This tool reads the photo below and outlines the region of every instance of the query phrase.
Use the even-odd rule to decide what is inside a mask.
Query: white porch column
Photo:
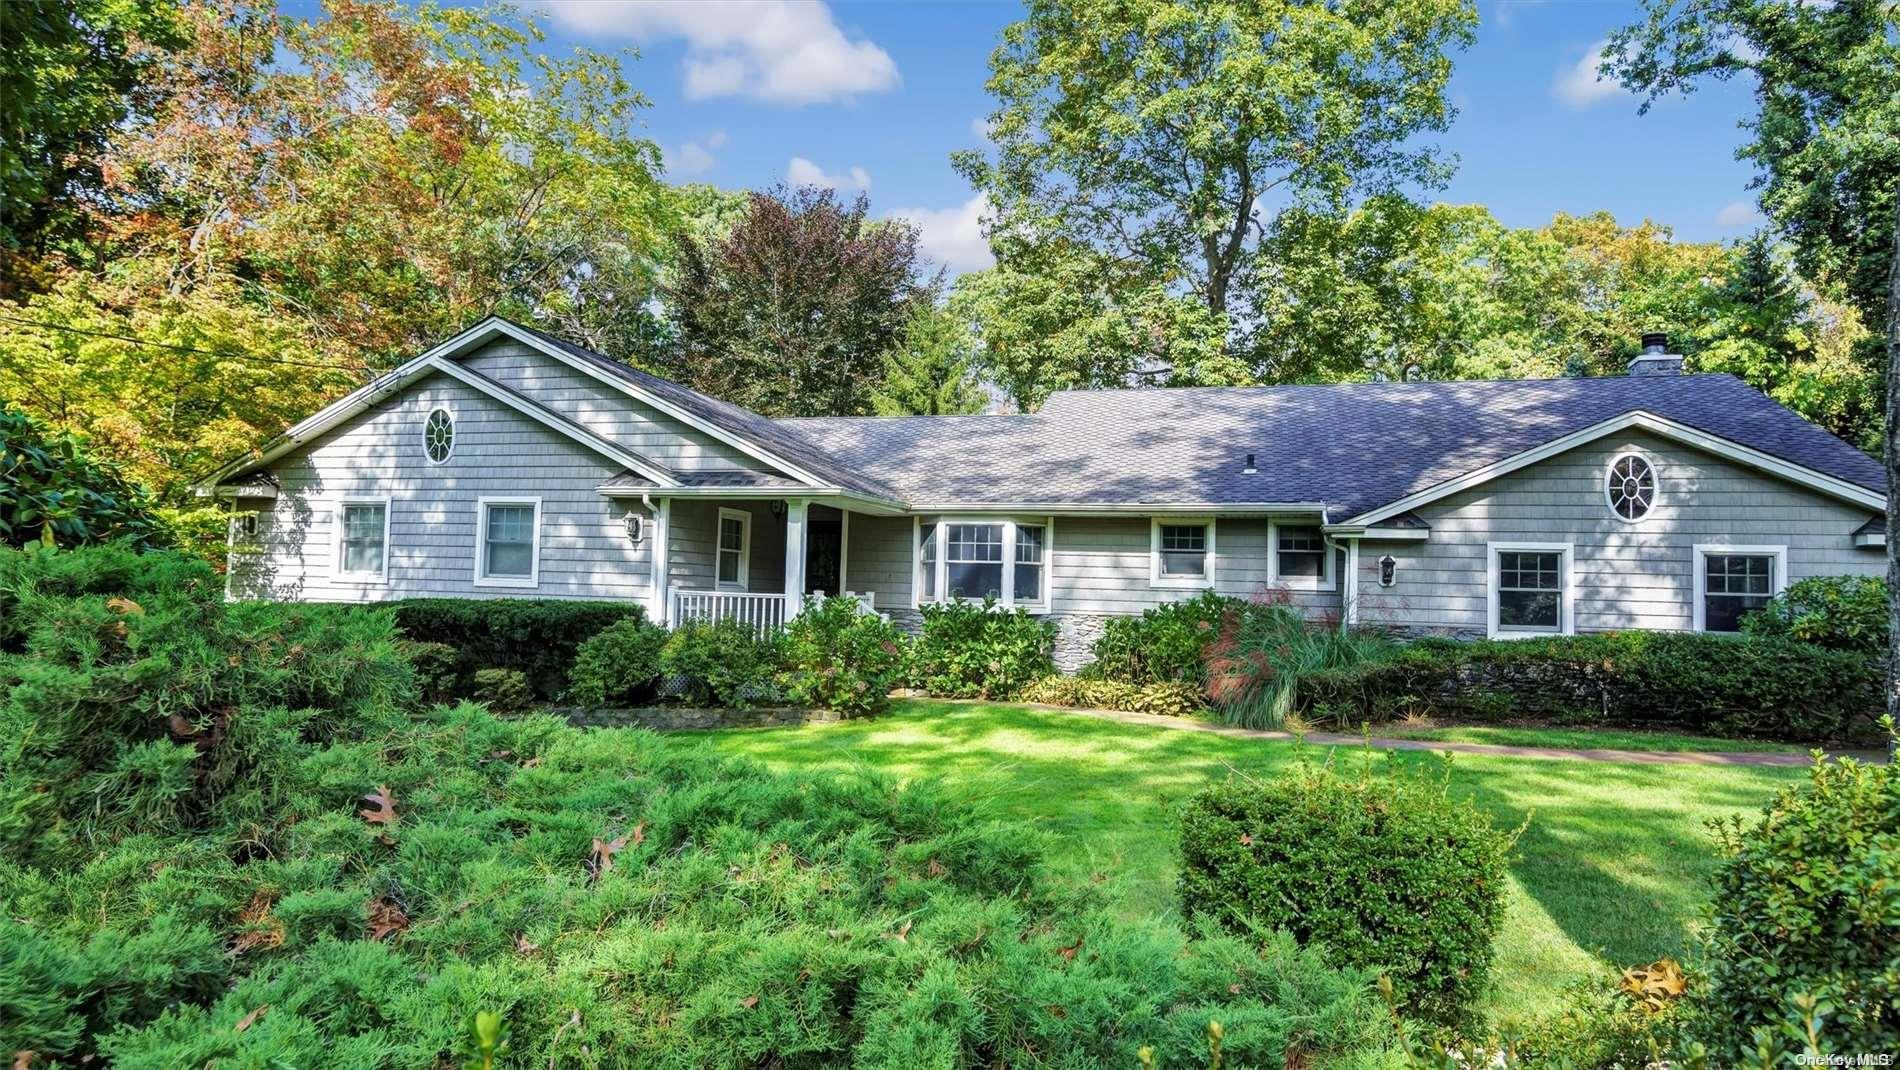
[[[1341,582],[1342,600],[1342,628],[1350,628],[1358,624],[1359,608],[1357,604],[1360,555],[1360,540],[1356,538],[1348,538],[1345,542],[1346,551],[1345,574]]]
[[[802,607],[806,582],[806,547],[808,502],[804,499],[786,499],[784,586],[786,603],[784,617],[788,622],[797,615]]]
[[[647,619],[658,624],[668,624],[668,594],[670,563],[670,499],[659,499],[648,518],[651,544],[650,562],[651,578]]]

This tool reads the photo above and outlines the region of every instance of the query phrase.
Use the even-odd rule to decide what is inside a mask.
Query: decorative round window
[[[425,453],[430,462],[437,464],[445,463],[452,453],[454,442],[454,429],[453,418],[447,410],[438,408],[431,411],[427,418],[423,431]]]
[[[1657,494],[1657,480],[1652,466],[1645,458],[1634,454],[1627,454],[1617,458],[1609,468],[1606,479],[1606,491],[1609,507],[1621,520],[1634,521],[1642,519],[1653,508]]]

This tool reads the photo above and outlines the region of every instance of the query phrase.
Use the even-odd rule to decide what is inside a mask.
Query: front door
[[[843,517],[841,512],[832,508],[813,505],[810,509],[807,522],[806,594],[822,594],[832,597],[841,594],[843,535]]]

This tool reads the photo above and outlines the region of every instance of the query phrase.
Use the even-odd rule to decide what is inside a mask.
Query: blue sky
[[[986,256],[975,227],[980,205],[947,160],[953,150],[981,145],[978,125],[991,106],[982,84],[1001,28],[1020,16],[1017,4],[1001,2],[831,3],[797,0],[521,0],[523,9],[538,14],[556,51],[580,44],[608,52],[637,47],[640,56],[626,65],[630,80],[652,99],[647,131],[667,153],[670,177],[736,188],[813,180],[870,193],[874,213],[909,215],[924,227],[926,249],[956,270],[983,266]],[[1747,233],[1756,225],[1747,165],[1734,159],[1738,119],[1750,111],[1749,86],[1741,80],[1663,102],[1639,117],[1636,98],[1594,80],[1580,65],[1611,30],[1637,17],[1636,4],[1601,0],[1482,0],[1476,45],[1458,57],[1450,94],[1461,113],[1441,143],[1459,157],[1459,169],[1441,200],[1483,203],[1510,226],[1542,225],[1555,213],[1608,209],[1626,224],[1654,218],[1689,240],[1727,239]]]

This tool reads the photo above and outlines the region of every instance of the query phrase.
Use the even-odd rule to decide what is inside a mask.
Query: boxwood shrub
[[[1783,789],[1757,821],[1735,817],[1715,827],[1723,861],[1715,876],[1707,964],[1713,986],[1705,1006],[1718,1056],[1754,1053],[1760,1032],[1782,1037],[1803,1037],[1809,1016],[1816,1018],[1822,1052],[1900,1052],[1900,777],[1892,766],[1863,764],[1850,760],[1815,762],[1806,784]],[[1798,995],[1818,1001],[1805,1011],[1795,1000]]]
[[[1052,653],[1057,627],[1054,622],[1031,615],[1023,609],[1001,610],[992,600],[982,603],[954,602],[922,606],[922,631],[912,646],[909,672],[913,685],[939,696],[959,698],[1011,699],[1033,681],[1056,672]]]
[[[1508,856],[1514,837],[1500,833],[1474,804],[1448,796],[1444,778],[1394,761],[1391,772],[1349,776],[1304,759],[1268,782],[1234,777],[1191,798],[1181,817],[1181,899],[1185,912],[1241,933],[1286,929],[1302,941],[1323,943],[1336,963],[1386,971],[1398,1006],[1427,1021],[1455,1024],[1463,1019],[1489,979],[1494,939],[1504,915]]]
[[[1788,638],[1667,632],[1625,632],[1509,641],[1416,640],[1391,656],[1343,668],[1306,673],[1299,680],[1296,708],[1311,721],[1345,726],[1380,722],[1415,713],[1474,719],[1525,717],[1617,727],[1681,729],[1709,735],[1811,742],[1881,739],[1876,721],[1883,704],[1880,663],[1854,652],[1826,649]]]
[[[477,669],[514,669],[522,672],[537,699],[555,700],[568,688],[568,671],[582,642],[619,620],[644,618],[643,608],[635,603],[599,600],[422,598],[400,600],[381,604],[395,611],[397,623],[411,641],[447,643],[459,652],[456,671],[463,694]]]

